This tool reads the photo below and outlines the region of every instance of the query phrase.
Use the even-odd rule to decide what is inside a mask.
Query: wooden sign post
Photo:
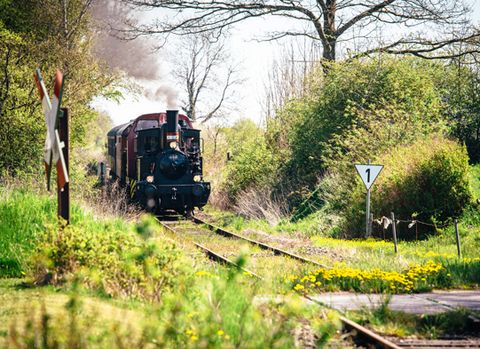
[[[69,182],[66,182],[62,188],[58,174],[57,177],[57,187],[58,209],[58,216],[65,220],[67,225],[70,223],[70,203],[69,186]],[[65,144],[62,150],[65,163],[65,167],[67,172],[69,172],[69,114],[67,108],[62,108],[62,114],[59,118],[59,134],[61,142]]]

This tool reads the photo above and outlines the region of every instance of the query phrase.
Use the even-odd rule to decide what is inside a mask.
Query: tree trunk
[[[322,40],[323,52],[323,56],[324,60],[329,61],[335,61],[336,57],[336,46],[337,36],[335,23],[336,11],[336,0],[327,0],[325,4],[326,6],[326,12],[324,15],[323,23],[324,33],[325,38]]]
[[[322,43],[323,49],[323,59],[327,61],[335,61],[336,57],[336,51],[335,53],[336,47],[336,39],[332,39],[334,40],[328,40]]]

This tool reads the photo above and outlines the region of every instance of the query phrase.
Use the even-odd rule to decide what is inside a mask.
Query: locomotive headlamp
[[[152,175],[150,175],[146,177],[146,181],[149,183],[153,183],[154,179],[154,176]]]
[[[177,147],[177,142],[173,141],[169,143],[170,148],[172,149],[176,149]]]
[[[194,182],[200,182],[202,178],[200,175],[195,175],[193,178]]]

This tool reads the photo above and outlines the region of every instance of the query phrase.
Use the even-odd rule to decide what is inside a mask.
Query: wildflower
[[[220,329],[220,330],[217,331],[217,335],[221,337],[222,336],[224,335],[224,331]]]
[[[299,291],[305,288],[304,287],[302,284],[296,284],[294,288],[294,290]]]
[[[197,276],[209,276],[210,274],[209,272],[205,271],[199,271],[195,273]]]

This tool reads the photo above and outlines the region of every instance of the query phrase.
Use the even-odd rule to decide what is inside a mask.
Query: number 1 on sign
[[[367,183],[371,182],[370,181],[370,171],[371,171],[369,167],[366,171],[367,175]]]

